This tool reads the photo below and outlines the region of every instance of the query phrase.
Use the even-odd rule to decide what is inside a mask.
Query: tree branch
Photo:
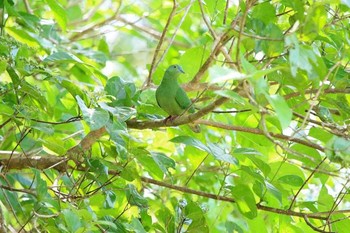
[[[176,118],[172,121],[156,120],[158,121],[144,121],[132,120],[126,121],[127,126],[130,128],[140,129],[153,128],[157,128],[167,126],[177,126],[193,122],[207,114],[216,108],[224,103],[229,99],[225,97],[220,97],[212,103],[193,114],[187,115],[183,115],[177,118]]]
[[[43,156],[39,156],[27,158],[23,157],[17,157],[18,160],[16,166],[8,167],[8,169],[26,169],[28,164],[38,169],[43,169],[52,168],[61,172],[67,171],[68,167],[60,165],[66,165],[67,158],[63,157],[59,157],[50,155]],[[164,187],[186,193],[192,194],[203,197],[226,202],[235,203],[234,199],[230,197],[222,196],[191,189],[186,187],[179,186],[166,183],[167,182],[159,181],[145,177],[141,177],[141,180],[146,183],[153,184],[159,186]],[[341,210],[329,212],[305,213],[288,210],[281,209],[265,206],[258,203],[256,205],[259,210],[281,214],[291,216],[300,217],[304,218],[305,216],[309,218],[324,220],[329,214],[348,213],[350,212],[350,209]],[[108,171],[114,175],[119,173],[112,170]],[[0,159],[1,164],[6,164],[5,159]],[[21,189],[13,189],[12,191],[24,191]],[[80,167],[78,170],[82,170],[87,168]],[[35,193],[30,192],[30,194],[35,195]],[[32,161],[27,162],[28,158]],[[10,166],[15,164],[9,163]],[[25,192],[29,193],[27,189]],[[56,166],[55,164],[61,164]]]
[[[168,30],[169,25],[176,13],[176,10],[178,6],[176,0],[173,0],[173,7],[171,12],[168,18],[165,26],[163,30],[159,41],[154,54],[149,72],[149,74],[144,84],[144,87],[148,87],[151,83],[151,79],[154,72],[156,68],[156,62],[158,55],[159,52],[164,40],[166,34]]]
[[[255,128],[246,128],[246,127],[230,125],[211,121],[201,119],[196,121],[196,123],[207,125],[213,127],[229,130],[232,130],[244,132],[255,134],[264,135],[264,133],[262,130]],[[297,138],[291,137],[286,135],[273,133],[270,133],[271,136],[277,138],[281,139],[295,142],[315,149],[319,150],[323,152],[325,149],[321,146],[315,143]]]

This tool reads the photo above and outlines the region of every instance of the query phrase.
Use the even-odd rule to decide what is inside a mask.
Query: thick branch
[[[13,169],[17,169],[19,170],[27,168],[32,167],[42,170],[44,169],[53,168],[58,171],[62,172],[67,170],[67,159],[63,157],[53,156],[47,155],[43,156],[37,155],[29,156],[25,157],[22,153],[22,155],[6,156],[1,156],[0,163],[1,166],[6,166],[7,171],[8,170]]]
[[[100,128],[100,129],[89,132],[83,139],[79,144],[69,150],[68,150],[66,154],[67,158],[72,159],[74,162],[79,163],[80,160],[81,162],[82,156],[83,154],[92,147],[92,146],[96,141],[98,139],[106,132],[106,128],[104,127]]]
[[[66,166],[61,166],[56,164],[66,164],[66,158],[48,155],[43,156],[29,157],[28,158],[21,156],[16,157],[17,161],[16,165],[10,163],[12,169],[23,169],[27,168],[30,163],[34,168],[42,169],[53,168],[61,172],[67,171],[68,167]],[[226,202],[235,203],[234,199],[230,197],[222,196],[204,192],[195,190],[180,186],[169,184],[165,182],[152,179],[145,177],[141,177],[141,180],[146,183],[153,184],[159,186],[164,187],[186,193],[192,194],[203,197]],[[291,216],[302,217],[306,217],[316,219],[324,220],[329,214],[348,213],[350,212],[348,209],[329,212],[307,213],[298,212],[294,211],[275,208],[262,205],[259,203],[255,205],[260,210]],[[0,159],[1,164],[6,164],[7,162],[4,163],[5,159]],[[112,174],[117,174],[112,170],[109,172]],[[13,191],[24,191],[22,190],[17,190],[13,189]],[[77,168],[80,170],[85,168]]]
[[[229,99],[224,97],[220,97],[215,101],[211,104],[203,108],[199,111],[193,114],[189,115],[184,115],[179,117],[172,121],[166,121],[162,120],[154,121],[144,121],[130,120],[126,122],[128,127],[137,129],[156,128],[167,126],[176,126],[185,124],[196,121],[198,119],[209,113],[216,108],[224,103]]]

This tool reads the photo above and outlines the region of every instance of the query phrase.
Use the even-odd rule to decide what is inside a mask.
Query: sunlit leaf
[[[240,184],[231,188],[231,193],[235,200],[237,204],[239,211],[246,217],[250,219],[256,218],[257,214],[257,209],[255,201],[254,195],[251,190],[247,185]]]
[[[294,175],[286,175],[278,178],[279,181],[284,183],[287,184],[294,186],[299,187],[303,184],[303,179],[301,177]]]
[[[62,29],[64,31],[66,30],[67,18],[66,11],[59,2],[58,2],[54,0],[44,0],[47,2],[51,9],[54,15],[54,17],[59,25]]]
[[[274,22],[276,19],[275,8],[268,2],[264,2],[259,4],[258,3],[257,7],[254,7],[252,14],[253,17],[258,19],[262,21],[266,24],[267,24],[270,22]]]
[[[57,52],[47,56],[44,60],[44,62],[65,62],[80,63],[84,63],[79,58],[72,54],[65,52]]]
[[[287,103],[284,99],[284,98],[278,95],[265,95],[269,102],[272,106],[276,113],[277,117],[278,118],[282,128],[283,129],[287,128],[289,126],[292,119],[292,111],[289,107]]]
[[[211,150],[204,144],[200,141],[194,138],[187,136],[179,136],[170,140],[171,142],[178,143],[184,143],[182,144],[193,146],[199,149],[210,153]]]
[[[232,80],[241,80],[247,77],[243,74],[235,70],[224,67],[218,66],[214,66],[209,69],[210,83],[214,83],[217,84],[221,82],[224,82]]]
[[[12,27],[7,27],[9,28],[6,28],[7,33],[8,33],[14,38],[20,42],[21,42],[28,45],[29,46],[36,48],[40,46],[37,40],[30,36],[30,34],[24,30]]]

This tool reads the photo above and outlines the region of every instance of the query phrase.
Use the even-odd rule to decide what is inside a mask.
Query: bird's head
[[[176,78],[179,74],[184,73],[185,73],[180,65],[174,64],[176,65],[173,65],[169,66],[167,70],[166,69],[166,73],[167,73],[171,76],[176,76]]]

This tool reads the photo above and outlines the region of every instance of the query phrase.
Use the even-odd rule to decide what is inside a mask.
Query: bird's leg
[[[179,116],[174,115],[176,116],[169,115],[168,117],[164,119],[164,122],[166,125],[168,121],[172,122],[174,120]]]

